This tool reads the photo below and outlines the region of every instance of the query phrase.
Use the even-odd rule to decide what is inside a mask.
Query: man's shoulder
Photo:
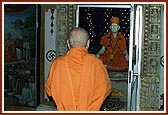
[[[55,60],[61,60],[65,59],[65,55],[60,55],[62,56],[58,56]]]
[[[93,62],[97,63],[101,63],[101,61],[97,56],[96,58],[95,54],[88,54],[88,56],[94,60]]]
[[[87,57],[92,58],[96,58],[95,54],[89,54],[88,52]]]
[[[63,56],[59,56],[52,60],[52,63],[56,63],[61,61],[64,60],[65,60],[65,55],[61,55]]]

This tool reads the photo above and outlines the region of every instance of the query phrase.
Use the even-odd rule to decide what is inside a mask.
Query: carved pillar
[[[76,13],[76,5],[68,4],[60,4],[62,5],[58,5],[57,12],[57,29],[58,27],[57,32],[57,55],[59,56],[65,54],[67,51],[67,46],[66,41],[69,35],[69,33],[72,29],[73,28],[75,27],[75,22],[76,18],[75,20],[76,15],[75,17]]]
[[[160,35],[161,15],[161,9],[162,5],[157,4],[151,5],[153,4],[145,4],[144,7],[143,15],[144,25],[143,47],[142,61],[141,83],[140,100],[140,107],[142,111],[147,111],[158,110],[158,101],[160,97],[159,96],[159,86],[160,78],[159,74],[160,70],[159,71],[160,65]]]

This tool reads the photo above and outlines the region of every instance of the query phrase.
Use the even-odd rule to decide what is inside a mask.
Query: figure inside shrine
[[[120,27],[120,21],[119,17],[112,17],[110,20],[110,29],[111,31],[107,34],[101,37],[100,44],[104,46],[106,49],[104,53],[100,55],[100,58],[103,62],[107,68],[107,70],[118,71],[127,71],[128,69],[127,48],[126,43],[126,39],[122,33],[120,31],[119,33]]]
[[[11,38],[11,34],[12,33],[8,32],[5,34],[4,49],[4,58],[5,62],[11,62],[16,61],[16,52],[15,41]]]

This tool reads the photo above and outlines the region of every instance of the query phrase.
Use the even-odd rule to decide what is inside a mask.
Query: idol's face
[[[120,26],[118,24],[112,23],[110,27],[110,28],[113,33],[117,33],[120,28]]]

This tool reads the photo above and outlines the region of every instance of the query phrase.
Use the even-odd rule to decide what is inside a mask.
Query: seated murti
[[[126,40],[124,36],[120,31],[119,33],[120,25],[120,19],[117,17],[112,17],[110,20],[110,27],[111,31],[105,35],[101,37],[101,39],[100,44],[104,46],[106,50],[105,51],[103,54],[101,54],[99,58],[101,59],[106,66],[107,70],[112,71],[127,71],[128,69],[128,59],[126,59],[127,54],[126,50],[127,52]]]

